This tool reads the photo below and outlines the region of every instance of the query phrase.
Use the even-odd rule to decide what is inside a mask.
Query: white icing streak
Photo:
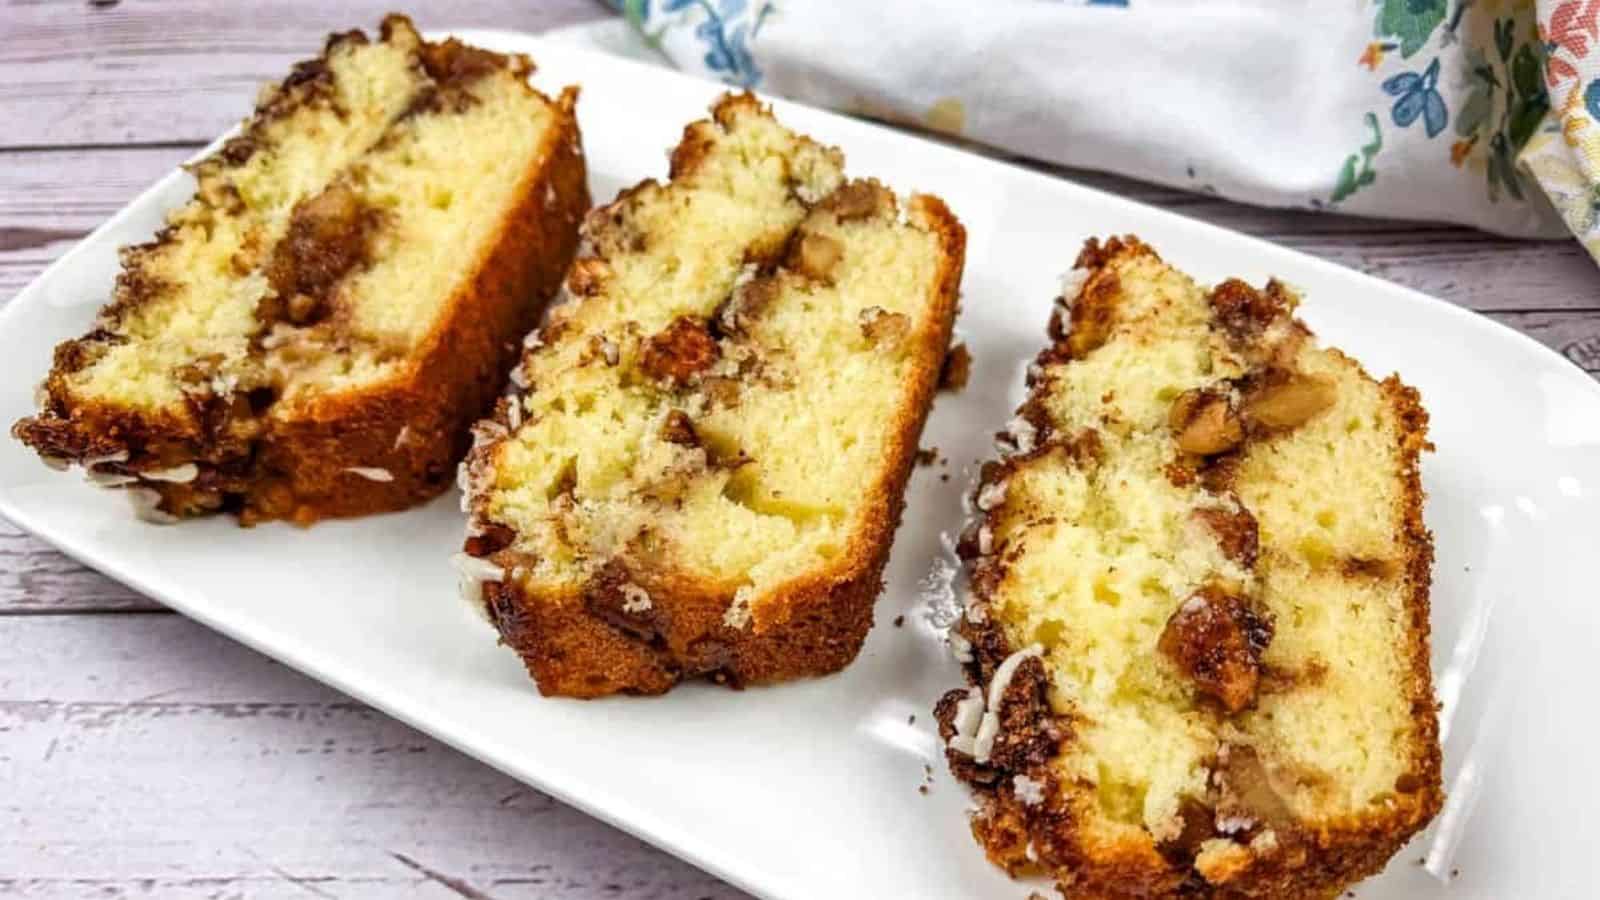
[[[124,492],[133,508],[137,518],[155,524],[173,524],[179,521],[178,517],[158,508],[162,498],[159,492],[150,488],[130,488]]]
[[[346,471],[371,481],[383,483],[394,481],[394,477],[390,471],[384,468],[354,466],[345,468]]]
[[[979,510],[987,512],[998,506],[1003,502],[1006,495],[1007,483],[1002,480],[983,485],[976,499],[976,504]]]
[[[968,689],[967,696],[958,702],[952,720],[955,731],[949,742],[949,747],[953,750],[970,756],[975,755],[975,736],[983,716],[984,704],[982,692],[976,686]]]
[[[999,714],[1005,693],[1017,670],[1027,658],[1040,655],[1043,651],[1042,646],[1036,643],[1010,654],[997,668],[990,682],[987,697],[975,688],[957,705],[956,718],[963,721],[970,720],[974,707],[982,712],[975,733],[959,728],[949,744],[951,749],[970,755],[981,765],[988,762],[1001,728]]]
[[[1059,298],[1060,304],[1068,310],[1075,299],[1092,273],[1087,269],[1074,267],[1061,275]]]
[[[480,582],[498,582],[504,579],[504,571],[502,567],[488,560],[473,556],[463,552],[457,552],[451,556],[451,563],[463,577]]]
[[[1015,453],[1024,454],[1029,453],[1035,448],[1037,440],[1037,427],[1025,417],[1020,415],[1013,418],[1008,422],[1006,436],[1012,448],[1001,447],[1002,452],[1014,448]]]
[[[499,582],[504,580],[506,572],[499,566],[486,560],[461,552],[457,552],[451,556],[451,562],[458,572],[458,585],[460,598],[480,617],[492,624],[483,596],[482,585],[486,582]]]
[[[162,469],[151,470],[138,473],[141,478],[149,480],[183,484],[189,483],[195,480],[200,472],[198,468],[193,462]]]

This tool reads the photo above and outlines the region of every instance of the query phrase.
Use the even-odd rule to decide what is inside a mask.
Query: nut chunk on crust
[[[464,471],[472,520],[463,568],[468,592],[547,694],[663,693],[684,678],[707,677],[736,686],[833,672],[852,661],[867,632],[921,427],[931,405],[952,326],[964,251],[963,229],[938,198],[917,195],[902,199],[874,181],[845,179],[839,152],[786,130],[752,96],[721,98],[709,119],[690,124],[674,152],[670,182],[645,181],[589,215],[583,233],[593,251],[575,262],[567,282],[572,301],[553,310],[513,377],[526,391],[503,402]],[[475,538],[500,528],[513,538],[491,549]]]
[[[1440,809],[1440,757],[1428,657],[1428,597],[1432,541],[1422,522],[1418,454],[1428,447],[1418,395],[1393,377],[1378,383],[1338,350],[1320,348],[1293,314],[1296,297],[1278,282],[1259,289],[1233,279],[1206,291],[1133,237],[1088,243],[1051,324],[1053,342],[1029,374],[1030,395],[1005,435],[1008,454],[985,466],[960,548],[972,571],[971,603],[951,638],[971,687],[949,692],[936,709],[952,770],[979,794],[973,832],[994,862],[1011,872],[1053,875],[1067,897],[1328,898],[1377,869]]]
[[[389,16],[375,41],[358,30],[331,37],[322,56],[302,63],[265,95],[239,135],[192,168],[198,191],[149,243],[125,249],[112,299],[89,334],[58,346],[36,415],[18,422],[12,432],[52,463],[81,463],[93,483],[126,489],[142,515],[162,521],[223,510],[247,524],[266,519],[314,520],[405,508],[447,489],[452,468],[468,448],[470,424],[490,409],[521,336],[532,326],[575,251],[579,221],[589,202],[572,89],[553,100],[527,85],[532,62],[447,41],[427,44],[403,16]]]

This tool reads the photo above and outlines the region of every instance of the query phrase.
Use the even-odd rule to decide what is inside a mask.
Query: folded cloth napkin
[[[1359,215],[1458,222],[1514,236],[1557,237],[1574,232],[1600,257],[1600,67],[1599,0],[1300,0],[986,0],[878,0],[869,4],[792,0],[624,0],[621,19],[566,30],[563,36],[614,52],[665,62],[683,71],[851,113],[917,125],[1039,160],[1109,171],[1264,205],[1332,210]]]

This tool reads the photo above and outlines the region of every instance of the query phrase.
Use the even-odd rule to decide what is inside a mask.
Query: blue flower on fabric
[[[1594,79],[1587,87],[1584,93],[1585,106],[1591,117],[1600,120],[1600,79]]]
[[[667,13],[676,13],[696,7],[705,17],[694,29],[694,34],[707,48],[703,61],[707,69],[720,75],[725,83],[753,89],[762,81],[762,74],[746,41],[754,39],[771,10],[771,3],[759,3],[752,17],[747,15],[749,4],[744,0],[663,0],[662,10]],[[741,22],[742,18],[753,18],[753,22]]]
[[[1436,87],[1440,65],[1437,56],[1422,73],[1404,72],[1394,75],[1382,83],[1383,91],[1398,98],[1394,104],[1391,113],[1393,121],[1399,127],[1408,127],[1421,116],[1428,137],[1433,138],[1444,130],[1448,121],[1448,111],[1444,101]]]

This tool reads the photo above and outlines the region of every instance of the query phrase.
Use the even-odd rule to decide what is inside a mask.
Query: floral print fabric
[[[1342,3],[1284,4],[1279,0],[998,0],[981,4],[951,0],[879,0],[871,4],[808,3],[801,0],[618,0],[627,25],[583,26],[568,35],[619,52],[650,56],[693,74],[855,113],[942,131],[1019,155],[1106,170],[1259,203],[1390,217],[1455,221],[1513,235],[1556,237],[1571,231],[1600,259],[1600,0],[1356,0]]]
[[[1540,0],[1538,14],[1538,28],[1545,59],[1543,73],[1551,111],[1521,153],[1523,163],[1555,205],[1569,229],[1580,239],[1593,257],[1600,261],[1600,162],[1600,45],[1600,0]]]

